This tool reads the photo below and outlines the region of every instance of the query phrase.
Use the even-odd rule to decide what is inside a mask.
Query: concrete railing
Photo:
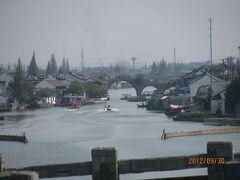
[[[202,154],[187,156],[162,157],[158,158],[130,159],[122,160],[118,160],[118,153],[116,147],[104,148],[94,148],[91,153],[92,157],[92,161],[79,163],[59,164],[26,167],[17,169],[2,169],[2,174],[8,172],[10,177],[13,170],[15,174],[19,171],[32,173],[36,171],[40,178],[51,178],[71,176],[75,176],[92,175],[92,180],[119,180],[119,174],[138,173],[161,171],[178,170],[183,169],[208,167],[208,180],[223,179],[227,179],[231,180],[236,179],[240,179],[240,153],[233,154],[232,142],[226,141],[224,142],[208,142],[207,147],[207,154]],[[31,173],[27,179],[31,180],[39,179]],[[0,156],[0,167],[5,165],[4,164],[3,156]],[[1,180],[1,170],[0,172],[0,180]]]

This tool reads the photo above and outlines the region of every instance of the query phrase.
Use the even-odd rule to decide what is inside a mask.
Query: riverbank
[[[15,141],[24,143],[28,143],[28,141],[24,133],[22,136],[14,135],[0,135],[0,141]]]
[[[229,129],[218,129],[202,130],[197,131],[183,132],[178,132],[170,133],[166,133],[164,129],[163,132],[163,134],[161,139],[166,139],[175,137],[190,136],[206,135],[223,134],[236,133],[240,133],[240,128],[229,128],[231,129],[227,128]]]
[[[91,159],[90,152],[93,147],[116,146],[120,151],[120,159],[155,157],[181,156],[188,154],[198,154],[206,152],[206,141],[229,140],[233,141],[238,153],[240,150],[240,133],[232,134],[226,134],[211,136],[196,136],[181,138],[173,138],[168,141],[161,141],[159,137],[163,128],[170,132],[179,131],[189,132],[188,131],[209,129],[209,127],[205,126],[201,123],[183,122],[172,121],[172,118],[168,118],[164,113],[159,113],[156,111],[148,111],[143,108],[137,108],[137,102],[128,102],[119,100],[122,94],[135,94],[135,89],[121,89],[109,91],[111,100],[107,102],[112,107],[120,110],[117,112],[110,112],[102,111],[103,104],[87,106],[82,106],[79,110],[73,111],[69,111],[64,107],[42,108],[32,111],[14,112],[5,114],[5,120],[0,123],[0,134],[9,134],[13,135],[17,133],[26,132],[26,137],[30,140],[28,144],[8,142],[0,142],[1,153],[6,155],[6,168],[13,168],[29,166],[31,161],[31,166],[37,165],[54,163],[55,164],[81,162],[87,161]],[[161,172],[161,177],[175,177],[180,175],[185,176],[205,174],[206,169],[196,169],[183,171]],[[153,173],[135,174],[121,175],[121,179],[153,179],[160,176]],[[80,177],[84,180],[89,180],[89,177]],[[220,128],[215,126],[211,129]],[[66,178],[60,179],[65,180]]]
[[[198,118],[190,117],[189,118],[185,117],[186,118],[173,118],[174,121],[179,121],[196,122],[201,122],[205,125],[218,126],[240,126],[240,118],[230,118],[222,117],[224,118],[218,117],[205,117],[207,118],[202,117]]]

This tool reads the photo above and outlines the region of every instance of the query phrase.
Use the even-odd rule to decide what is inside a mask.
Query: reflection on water
[[[24,144],[12,142],[0,142],[0,152],[6,155],[6,163],[7,167],[17,167],[57,163],[77,162],[86,161],[91,159],[90,153],[92,148],[100,146],[100,147],[117,146],[119,151],[119,159],[134,158],[160,157],[169,156],[194,154],[206,152],[206,143],[211,140],[232,140],[236,151],[240,151],[240,134],[234,134],[215,135],[174,138],[163,141],[160,139],[163,128],[166,132],[181,131],[190,131],[203,129],[224,128],[220,127],[205,126],[200,123],[182,122],[175,122],[161,113],[149,112],[142,108],[137,108],[136,102],[128,102],[119,100],[122,94],[130,94],[135,95],[134,89],[122,89],[120,90],[113,90],[109,91],[111,100],[104,104],[96,105],[82,106],[78,111],[70,111],[65,108],[60,107],[58,108],[40,109],[33,111],[29,111],[9,113],[5,113],[6,119],[0,127],[0,134],[22,134],[24,131],[30,143]],[[155,177],[174,176],[179,175],[179,171],[174,171],[170,173],[166,172]],[[123,179],[134,179],[143,177],[141,175],[126,175],[120,177]],[[111,105],[112,108],[119,109],[115,112],[103,111],[104,105]],[[194,170],[198,174],[206,173],[206,170]],[[155,178],[153,174],[144,176],[144,178],[150,177]],[[187,171],[188,174],[194,171]],[[181,174],[186,176],[186,172]]]

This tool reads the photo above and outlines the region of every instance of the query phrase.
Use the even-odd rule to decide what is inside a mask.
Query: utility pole
[[[81,70],[83,73],[84,69],[84,56],[83,49],[82,47],[81,56]]]
[[[238,70],[236,71],[238,71],[238,75],[240,75],[240,46],[238,47],[239,51],[239,57],[237,61],[237,66]]]
[[[213,57],[212,52],[212,18],[209,18],[209,24],[210,26],[209,31],[210,37],[209,35],[210,41],[210,69],[212,69],[212,61]],[[210,78],[210,96],[212,99],[212,71],[210,74],[211,77]]]
[[[135,70],[135,65],[136,57],[132,57],[131,59],[133,62],[133,73]]]
[[[174,46],[173,51],[173,56],[174,60],[173,58],[174,68],[174,73],[178,72],[177,71],[177,67],[176,56],[176,51]]]

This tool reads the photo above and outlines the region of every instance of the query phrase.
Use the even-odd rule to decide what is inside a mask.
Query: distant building
[[[41,106],[46,107],[51,106],[56,104],[56,97],[43,97],[40,101]]]
[[[14,78],[11,76],[5,73],[4,73],[0,75],[0,85],[2,85],[8,87],[9,83],[12,81],[13,81]]]
[[[62,92],[66,89],[66,85],[63,83],[55,79],[45,79],[40,82],[41,83],[36,84],[36,88],[38,89],[42,89],[47,88],[56,90],[61,93],[64,93]]]
[[[82,99],[84,99],[84,97],[82,96],[73,95],[70,95],[62,97],[62,99],[61,104],[66,105],[75,105],[79,104]]]
[[[87,80],[82,77],[76,75],[72,73],[70,73],[66,75],[64,79],[60,80],[59,81],[63,83],[66,87],[69,87],[71,84],[72,83],[76,81],[79,82],[83,83],[86,82],[86,81]]]
[[[7,87],[2,85],[0,85],[0,104],[6,104],[8,100],[7,91]]]
[[[201,87],[205,86],[210,85],[211,77],[211,76],[208,72],[204,73],[200,76],[199,75],[196,79],[192,80],[190,84],[189,85],[190,91],[190,95],[191,99],[196,95],[200,87]],[[230,85],[230,81],[225,81],[218,78],[214,76],[212,76],[212,96],[214,96],[221,92],[222,91],[226,88],[229,83]]]

